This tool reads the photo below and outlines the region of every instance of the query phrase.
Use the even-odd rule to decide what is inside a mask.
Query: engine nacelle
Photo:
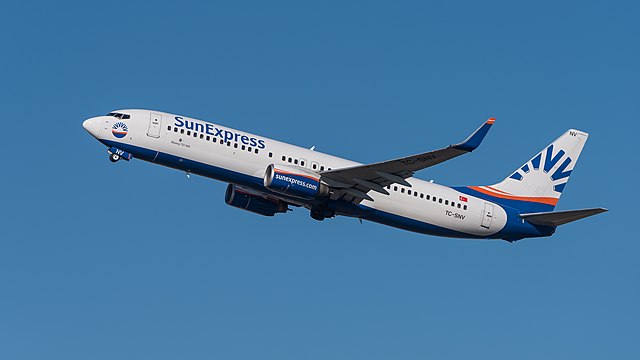
[[[318,175],[312,172],[297,168],[284,165],[276,165],[272,164],[267,167],[264,178],[264,186],[272,191],[303,199],[313,199],[319,196],[324,196],[329,194],[329,189],[325,184],[321,183]]]
[[[245,210],[266,216],[273,216],[277,213],[285,213],[288,209],[287,205],[284,201],[266,199],[260,196],[246,193],[238,189],[235,185],[229,184],[225,193],[225,202],[229,205]]]

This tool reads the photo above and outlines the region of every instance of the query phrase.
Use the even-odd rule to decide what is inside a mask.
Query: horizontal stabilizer
[[[530,223],[536,225],[549,226],[554,227],[604,212],[609,210],[602,208],[590,208],[592,209],[571,210],[567,211],[545,212],[522,214],[519,216]]]

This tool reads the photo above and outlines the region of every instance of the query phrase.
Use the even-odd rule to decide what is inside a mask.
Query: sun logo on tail
[[[536,176],[533,174],[547,174],[553,183],[553,190],[561,194],[565,186],[572,171],[573,170],[566,170],[573,160],[568,156],[560,163],[560,160],[566,155],[565,151],[561,149],[555,154],[554,153],[553,145],[549,145],[548,147],[511,175],[509,178],[519,181],[523,181],[528,176]],[[559,162],[560,166],[556,166]]]
[[[128,132],[128,128],[126,124],[123,122],[118,122],[113,125],[112,130],[112,134],[117,138],[122,138],[126,136]]]

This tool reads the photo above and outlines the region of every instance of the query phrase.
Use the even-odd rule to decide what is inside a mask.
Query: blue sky
[[[0,260],[0,359],[211,359],[382,359],[467,358],[518,359],[637,359],[640,291],[635,180],[640,58],[637,3],[587,1],[514,3],[510,1],[458,2],[163,2],[33,2],[5,3],[0,14],[0,93],[4,120]],[[204,119],[363,162],[374,162],[445,146],[462,139],[488,117],[497,117],[496,124],[477,152],[419,173],[418,177],[450,185],[490,184],[501,180],[569,127],[592,134],[557,209],[605,206],[613,211],[563,227],[551,238],[526,240],[515,244],[498,241],[468,241],[429,237],[346,218],[315,222],[302,210],[268,219],[226,206],[223,201],[225,184],[140,162],[110,164],[105,149],[82,130],[81,120],[116,109],[133,107],[157,109]]]

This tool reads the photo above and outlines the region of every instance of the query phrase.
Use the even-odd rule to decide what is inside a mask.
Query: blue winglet
[[[495,121],[495,118],[490,118],[482,125],[472,134],[464,141],[458,144],[450,146],[457,149],[470,152],[474,150],[478,147],[485,137],[491,127]]]

